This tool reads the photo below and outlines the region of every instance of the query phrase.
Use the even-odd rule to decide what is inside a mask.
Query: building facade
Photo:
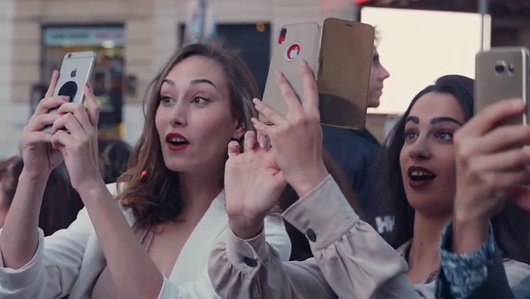
[[[22,129],[45,90],[52,70],[60,67],[62,56],[69,51],[92,50],[98,53],[98,62],[94,71],[94,88],[99,90],[103,105],[104,121],[110,124],[102,129],[107,135],[120,137],[134,144],[141,132],[143,121],[142,103],[144,92],[154,74],[181,43],[183,26],[189,15],[188,0],[0,0],[0,157],[15,154]],[[277,32],[283,24],[322,19],[325,15],[347,18],[357,14],[351,0],[210,0],[218,27],[218,33],[225,36],[233,45],[244,48],[243,54],[253,69],[261,88],[263,88],[271,47]],[[379,138],[384,135],[386,115],[370,115],[367,125]],[[518,32],[530,44],[529,35],[523,30]]]
[[[44,92],[52,70],[60,67],[62,56],[69,51],[92,50],[99,54],[94,76],[95,84],[105,89],[122,90],[117,94],[122,100],[122,125],[116,128],[107,128],[109,135],[118,135],[133,144],[140,134],[143,123],[142,101],[144,92],[151,78],[178,46],[181,40],[182,28],[188,17],[188,1],[182,0],[23,0],[1,0],[0,6],[0,85],[2,92],[0,96],[0,157],[16,153],[21,132],[32,110]],[[320,13],[319,0],[216,0],[212,2],[216,21],[223,26],[218,29],[233,32],[246,32],[244,26],[266,34],[268,41],[275,28],[281,24],[318,19]],[[110,64],[115,75],[105,73]],[[115,80],[122,71],[124,80]]]

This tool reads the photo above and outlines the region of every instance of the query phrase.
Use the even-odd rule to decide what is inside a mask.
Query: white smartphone
[[[87,51],[83,52],[71,52],[64,55],[57,84],[53,96],[65,95],[70,97],[70,102],[79,103],[83,103],[84,97],[84,85],[90,80],[96,59],[96,53],[92,51]],[[44,128],[44,131],[48,132],[51,131],[51,125]],[[49,110],[49,113],[55,113],[59,107]]]

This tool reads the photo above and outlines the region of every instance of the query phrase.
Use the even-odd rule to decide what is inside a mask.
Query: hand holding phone
[[[96,56],[95,52],[91,51],[84,52],[72,52],[68,53],[64,56],[59,74],[59,78],[57,82],[53,96],[65,96],[69,97],[70,102],[77,103],[83,103],[84,95],[84,87],[90,79],[94,65]],[[45,132],[50,132],[52,127],[47,125],[44,129]],[[49,113],[56,113],[58,107],[50,109]]]
[[[321,25],[315,22],[310,22],[286,25],[281,30],[274,48],[263,98],[264,102],[276,111],[282,114],[286,113],[286,107],[274,78],[274,71],[281,71],[285,76],[296,94],[301,97],[303,91],[302,80],[298,72],[298,66],[301,59],[305,60],[313,72],[318,85],[319,95],[319,109],[322,124],[339,127],[354,129],[361,129],[365,126],[369,84],[374,46],[374,38],[375,30],[371,25],[328,17]],[[267,122],[264,116],[260,114],[260,119]]]

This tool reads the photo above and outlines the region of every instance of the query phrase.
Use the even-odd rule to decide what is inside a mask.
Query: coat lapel
[[[169,279],[174,283],[179,284],[195,280],[203,273],[208,264],[209,257],[212,250],[219,240],[220,236],[225,232],[228,225],[228,219],[225,208],[225,196],[223,190],[212,202],[210,206],[190,235],[183,248],[175,264]]]

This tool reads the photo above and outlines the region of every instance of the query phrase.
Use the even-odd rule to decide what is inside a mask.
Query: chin
[[[380,106],[380,101],[378,100],[371,100],[372,101],[369,101],[367,106],[369,107],[367,108],[376,108]]]
[[[175,157],[171,157],[170,159],[164,158],[164,163],[167,169],[173,172],[189,172],[194,169],[196,169],[196,165],[191,164],[189,159],[183,159]]]
[[[438,218],[439,217],[450,217],[452,214],[452,208],[453,204],[451,200],[448,203],[445,198],[441,198],[438,196],[434,196],[426,194],[415,194],[411,196],[407,195],[407,200],[408,202],[416,212],[425,215]]]

